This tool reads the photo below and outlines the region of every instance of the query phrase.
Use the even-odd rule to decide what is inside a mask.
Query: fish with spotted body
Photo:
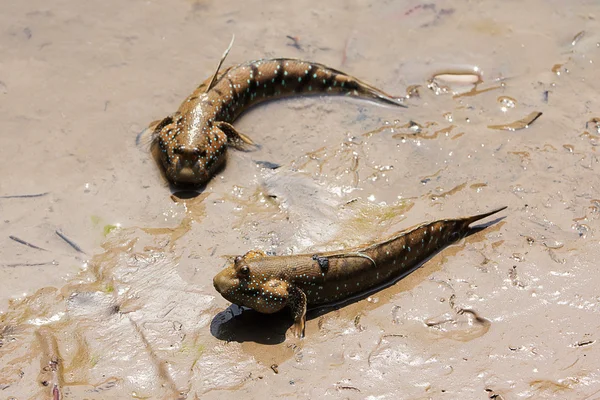
[[[248,307],[262,313],[275,313],[288,306],[293,314],[294,323],[291,331],[298,337],[304,337],[306,313],[307,308],[342,301],[396,280],[413,270],[439,250],[482,228],[470,227],[472,223],[492,215],[507,208],[503,207],[490,212],[463,218],[441,220],[421,225],[415,228],[399,232],[383,241],[341,251],[283,256],[267,256],[264,252],[254,250],[236,258],[213,278],[214,287],[226,299],[235,304]]]
[[[167,179],[174,184],[199,185],[207,182],[224,163],[228,146],[244,149],[254,144],[249,137],[237,131],[232,124],[239,115],[250,107],[261,102],[273,99],[298,95],[325,94],[342,94],[366,98],[405,107],[400,99],[395,98],[351,76],[321,64],[293,59],[282,58],[251,61],[232,67],[220,72],[220,68],[232,45],[233,41],[223,55],[213,76],[198,87],[180,106],[176,112],[159,121],[152,123],[150,127],[153,153],[162,167]]]

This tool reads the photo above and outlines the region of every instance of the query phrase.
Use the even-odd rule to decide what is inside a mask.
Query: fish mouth
[[[187,166],[175,167],[169,168],[168,173],[168,177],[171,182],[176,185],[181,186],[198,186],[203,184],[208,181],[210,177],[207,171],[202,171],[197,168],[191,166]]]
[[[226,270],[223,270],[216,275],[213,279],[213,285],[216,290],[226,299],[233,302],[229,295],[234,288],[240,284],[237,279],[232,277],[230,272]]]
[[[199,186],[208,182],[219,168],[221,168],[225,160],[221,155],[209,163],[206,163],[201,160],[191,160],[179,158],[167,165],[167,177],[174,185],[191,186]]]
[[[175,175],[175,182],[185,184],[199,184],[206,180],[205,177],[197,173],[192,167],[186,166],[176,170]]]

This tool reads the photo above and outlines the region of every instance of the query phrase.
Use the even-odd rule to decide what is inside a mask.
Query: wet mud
[[[581,0],[564,5],[557,1],[493,2],[345,2],[310,3],[181,1],[164,3],[106,1],[93,4],[66,0],[51,4],[38,1],[7,4],[0,18],[0,115],[4,121],[0,154],[0,393],[1,399],[248,398],[430,399],[455,398],[593,399],[599,397],[597,260],[600,255],[597,228],[600,217],[599,167],[600,117],[597,70],[600,55],[597,2]],[[166,184],[145,147],[136,145],[136,136],[153,121],[165,116],[211,74],[233,33],[237,38],[225,65],[266,57],[295,57],[330,65],[406,99],[407,110],[341,97],[288,99],[255,107],[234,125],[262,146],[249,152],[229,151],[226,166],[198,193],[182,192]],[[505,219],[447,248],[395,284],[342,307],[311,312],[303,341],[285,335],[292,321],[287,313],[264,315],[229,304],[213,289],[212,278],[230,258],[255,248],[278,255],[337,249],[371,241],[426,221],[469,215],[506,205]]]

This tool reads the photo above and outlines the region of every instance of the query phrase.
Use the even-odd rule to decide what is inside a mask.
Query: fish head
[[[175,185],[188,185],[197,186],[206,183],[223,164],[225,160],[227,143],[227,137],[217,128],[206,128],[202,131],[191,134],[187,131],[185,124],[180,121],[174,121],[161,127],[156,140],[161,162],[167,179]]]
[[[260,261],[251,260],[257,256],[258,252],[250,252],[243,256],[238,256],[213,278],[213,282],[215,289],[227,300],[235,304],[251,308],[258,312],[270,314],[282,310],[287,304],[289,294],[288,292],[289,286],[287,282],[270,275],[265,269],[261,267]]]

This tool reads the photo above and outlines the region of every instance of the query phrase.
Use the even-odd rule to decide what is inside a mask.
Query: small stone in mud
[[[270,368],[272,369],[275,374],[278,374],[279,373],[278,369],[278,365],[276,364],[272,364]]]

